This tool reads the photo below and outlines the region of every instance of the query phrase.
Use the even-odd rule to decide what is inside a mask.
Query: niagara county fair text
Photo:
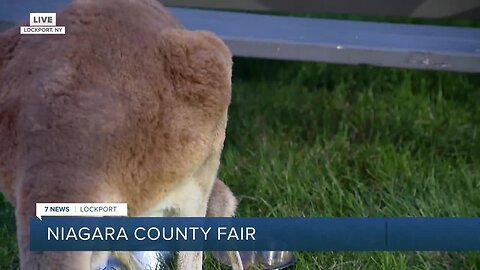
[[[255,241],[255,227],[199,227],[194,226],[190,227],[138,227],[132,232],[128,232],[122,227],[118,228],[108,227],[97,227],[93,228],[85,227],[76,228],[72,227],[47,227],[47,241],[85,241],[92,240],[109,241],[128,240],[132,238],[141,241],[147,240],[156,241],[183,241],[198,240],[203,241],[212,240],[223,241],[221,240],[232,241]]]

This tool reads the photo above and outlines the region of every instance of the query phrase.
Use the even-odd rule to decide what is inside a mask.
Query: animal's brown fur
[[[235,215],[236,208],[238,203],[235,197],[229,187],[219,179],[217,179],[214,184],[208,204],[207,213],[207,217],[231,217]]]
[[[214,184],[209,200],[208,204],[207,215],[209,217],[234,217],[238,202],[229,187],[219,179],[217,179]],[[233,270],[238,270],[243,269],[243,264],[239,252],[235,251],[227,251],[228,257]]]
[[[207,201],[213,186],[225,135],[226,115],[231,96],[231,54],[223,42],[210,33],[186,31],[156,0],[78,0],[57,14],[57,24],[66,26],[66,35],[19,35],[18,26],[0,36],[0,190],[16,208],[16,218],[22,269],[89,269],[91,252],[54,252],[35,253],[29,252],[29,229],[28,218],[35,215],[35,202],[128,202],[130,216],[140,216],[147,212],[180,186],[189,181],[199,188],[198,208],[191,212],[182,210],[179,214],[205,215]],[[187,199],[195,194],[181,194]]]

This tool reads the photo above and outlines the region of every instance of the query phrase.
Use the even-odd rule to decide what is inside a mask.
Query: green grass
[[[19,265],[17,245],[15,231],[15,221],[14,210],[12,207],[0,193],[0,269],[18,269]]]
[[[235,59],[234,72],[233,98],[219,177],[229,184],[241,201],[238,216],[371,216],[375,217],[396,216],[480,216],[480,154],[480,75],[377,68],[362,66],[348,66],[257,60]],[[308,253],[300,252],[294,269],[480,269],[480,253],[400,252],[326,252]],[[13,268],[17,265],[13,210],[0,198],[0,269]],[[207,255],[206,269],[224,269]]]
[[[234,70],[234,93],[220,175],[232,188],[241,200],[239,216],[480,216],[480,196],[476,193],[480,186],[480,129],[480,76],[475,75],[317,64],[294,63],[270,61],[236,60]],[[347,253],[318,252],[314,253],[300,253],[295,269],[480,269],[480,253],[411,252],[405,253],[367,252]]]

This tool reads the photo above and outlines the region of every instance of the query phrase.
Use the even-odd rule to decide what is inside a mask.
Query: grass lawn
[[[242,59],[235,59],[233,97],[220,174],[240,199],[239,216],[367,216],[378,217],[401,216],[452,217],[459,216],[480,216],[480,130],[480,75],[419,71],[366,67]],[[480,253],[449,253],[427,252],[391,253],[381,252],[320,252],[316,253],[298,253],[298,262],[292,269],[480,269]],[[10,205],[0,195],[0,269],[18,268],[14,213]],[[224,269],[207,255],[206,269]]]
[[[241,199],[239,216],[424,216],[429,217],[480,216],[480,87],[480,75],[475,75],[332,65],[236,59],[235,64],[233,103],[230,108],[230,116],[220,175]],[[315,253],[300,253],[295,269],[480,269],[480,253],[458,253],[416,252],[402,253],[370,252],[346,253],[321,252]]]

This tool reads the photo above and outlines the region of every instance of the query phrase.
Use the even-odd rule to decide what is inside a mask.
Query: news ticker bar
[[[105,217],[44,217],[42,221],[33,216],[30,220],[30,238],[32,251],[82,251],[119,250],[132,251],[189,250],[220,251],[225,250],[252,251],[256,250],[329,251],[480,251],[480,218],[183,218]]]

